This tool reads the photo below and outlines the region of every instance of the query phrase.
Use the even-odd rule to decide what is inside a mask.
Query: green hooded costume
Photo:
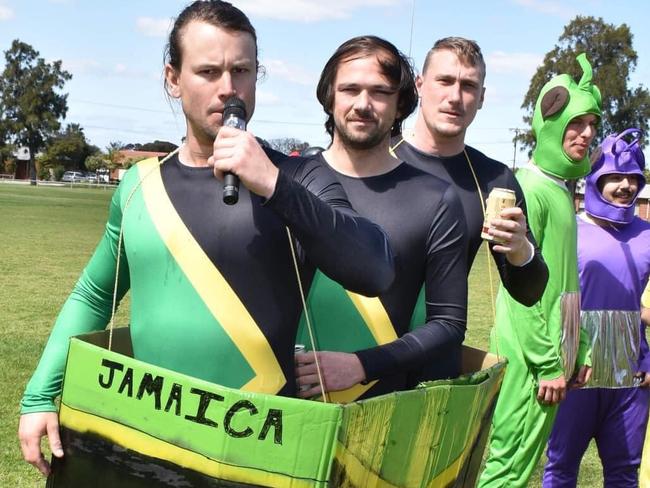
[[[524,193],[528,210],[528,224],[539,245],[549,269],[549,280],[541,301],[528,308],[514,300],[501,285],[497,299],[496,320],[491,339],[491,349],[508,358],[509,362],[494,416],[488,459],[479,483],[481,487],[525,487],[540,457],[551,430],[558,405],[543,405],[536,399],[540,380],[555,380],[563,374],[568,382],[579,366],[589,362],[586,338],[581,337],[579,322],[579,284],[577,270],[577,237],[573,198],[562,180],[579,178],[588,174],[590,167],[588,155],[576,162],[563,149],[564,135],[570,120],[590,113],[600,118],[601,98],[598,88],[592,82],[592,68],[582,53],[577,59],[584,73],[578,84],[567,74],[556,76],[544,86],[537,101],[533,118],[533,130],[537,141],[532,162],[516,174]]]

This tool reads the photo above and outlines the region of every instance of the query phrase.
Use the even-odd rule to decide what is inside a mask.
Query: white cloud
[[[543,55],[535,53],[524,53],[496,51],[488,54],[486,58],[487,72],[489,77],[491,73],[510,74],[523,75],[529,77],[533,75],[537,68],[543,62]]]
[[[160,79],[160,73],[133,69],[123,63],[117,63],[112,66],[105,65],[93,59],[69,59],[63,61],[63,68],[73,74],[73,76],[86,75],[100,77],[105,77],[110,76],[135,79]]]
[[[547,14],[563,18],[571,18],[576,14],[575,10],[569,7],[564,3],[553,0],[512,0],[516,4],[528,8],[540,13]]]
[[[0,5],[0,21],[5,21],[10,20],[14,18],[14,11],[9,7],[4,5]]]
[[[172,24],[172,20],[169,18],[140,17],[136,19],[136,30],[148,37],[166,37],[171,29]]]
[[[279,96],[273,93],[266,91],[258,89],[256,91],[256,105],[272,106],[280,104],[281,101]]]
[[[290,66],[284,61],[276,59],[267,59],[262,61],[262,65],[266,68],[267,72],[269,78],[274,80],[281,79],[295,83],[308,86],[316,85],[317,77],[298,66]]]
[[[160,78],[160,73],[156,73],[139,69],[132,68],[125,64],[121,63],[116,63],[112,68],[109,73],[114,76],[118,77],[134,79],[144,79],[148,80]]]
[[[345,19],[351,17],[353,12],[362,8],[385,7],[401,4],[406,0],[330,0],[326,2],[322,0],[284,0],[280,2],[276,0],[238,0],[236,6],[252,16],[257,16],[280,20],[303,22],[315,22],[336,19]]]
[[[94,60],[88,59],[70,59],[68,60],[63,60],[62,66],[65,70],[70,72],[74,75],[85,74],[106,74],[106,70],[102,70],[100,63]]]

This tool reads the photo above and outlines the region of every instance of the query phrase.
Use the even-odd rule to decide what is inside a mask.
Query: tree
[[[79,124],[68,124],[64,130],[59,132],[47,142],[46,148],[43,154],[39,159],[42,166],[46,168],[53,168],[57,166],[61,166],[67,170],[85,170],[85,160],[92,154],[99,152],[99,148],[93,145],[89,144],[82,129]]]
[[[110,163],[109,165],[110,169],[114,169],[120,165],[122,158],[120,151],[124,148],[124,144],[119,141],[112,141],[106,148],[106,156]]]
[[[109,169],[111,165],[111,162],[107,155],[100,152],[98,152],[87,157],[84,164],[87,169],[91,171],[95,172],[100,169]]]
[[[162,152],[169,153],[173,151],[178,147],[176,144],[166,141],[155,140],[154,142],[144,143],[145,144],[137,143],[130,143],[125,145],[122,149],[140,151]]]
[[[12,156],[14,149],[13,145],[9,144],[9,136],[3,129],[2,125],[0,125],[0,173],[6,173],[7,171],[6,164]]]
[[[582,74],[575,59],[578,54],[585,52],[594,70],[594,82],[600,89],[603,99],[602,116],[599,141],[605,135],[615,132],[619,132],[629,127],[637,127],[647,132],[650,115],[650,92],[642,86],[632,88],[628,86],[630,74],[636,68],[637,54],[632,45],[633,36],[626,24],[618,26],[605,23],[602,18],[578,16],[567,25],[554,48],[545,55],[543,63],[532,77],[529,89],[521,106],[528,114],[522,118],[527,125],[531,125],[535,102],[545,83],[558,74],[567,73],[579,80]],[[515,136],[515,140],[521,142],[523,146],[532,149],[535,140],[531,130]]]
[[[15,39],[9,50],[5,51],[6,64],[0,80],[0,105],[2,109],[0,125],[8,132],[15,145],[28,147],[30,154],[30,178],[34,185],[36,181],[35,155],[43,147],[46,140],[61,127],[59,119],[64,118],[67,112],[67,95],[57,93],[72,76],[62,68],[61,60],[47,63],[32,46]]]
[[[274,149],[285,154],[288,154],[295,150],[299,151],[299,152],[309,147],[309,143],[301,141],[295,138],[280,138],[272,139],[268,141],[269,145]]]

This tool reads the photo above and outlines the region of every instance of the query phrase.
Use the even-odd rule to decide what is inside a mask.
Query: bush
[[[52,168],[53,177],[54,176],[54,181],[60,181],[65,171],[65,167],[61,165],[57,165]]]
[[[51,174],[49,168],[45,167],[42,165],[38,165],[37,170],[37,178],[38,180],[42,180],[49,181],[51,178]]]
[[[6,174],[15,175],[16,168],[16,164],[14,159],[8,159],[4,161],[4,168],[0,168],[0,173]]]

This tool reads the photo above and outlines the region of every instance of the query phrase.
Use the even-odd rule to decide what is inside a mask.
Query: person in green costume
[[[584,72],[578,84],[567,73],[554,77],[542,89],[535,107],[532,126],[536,141],[532,160],[516,174],[528,206],[528,223],[549,268],[549,280],[541,300],[530,308],[522,306],[501,286],[497,297],[495,325],[491,337],[491,347],[497,354],[507,357],[509,362],[494,415],[486,465],[479,481],[479,487],[517,487],[526,485],[540,457],[551,430],[559,402],[564,398],[567,383],[579,386],[586,382],[590,373],[588,344],[579,327],[579,285],[577,269],[577,235],[574,202],[565,182],[585,176],[591,170],[587,151],[594,137],[601,112],[601,94],[592,81],[592,69],[585,55],[581,54],[576,59]]]

